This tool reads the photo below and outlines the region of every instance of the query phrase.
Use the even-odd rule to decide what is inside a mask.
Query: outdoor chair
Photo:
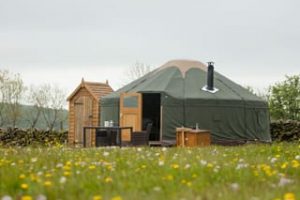
[[[138,146],[149,145],[149,138],[151,131],[152,127],[152,123],[148,123],[150,124],[147,124],[146,130],[142,131],[138,131],[132,132],[131,137],[131,145],[134,146]]]

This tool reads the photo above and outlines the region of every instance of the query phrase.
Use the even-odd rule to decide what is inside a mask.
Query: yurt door
[[[133,127],[133,131],[141,131],[142,119],[142,95],[139,93],[122,93],[120,97],[120,126],[125,127]],[[122,140],[125,141],[130,141],[131,139],[129,130],[123,130],[122,133]]]
[[[81,144],[82,146],[83,142],[83,127],[86,126],[92,126],[92,100],[90,97],[86,96],[80,96],[75,102],[75,143]],[[86,144],[87,146],[91,146],[91,134],[92,134],[91,130],[87,130],[86,135]]]

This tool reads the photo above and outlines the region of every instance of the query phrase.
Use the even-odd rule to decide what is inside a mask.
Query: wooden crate
[[[177,128],[176,131],[176,140],[177,146],[184,147],[189,147],[206,146],[210,145],[211,141],[211,136],[210,131],[206,130],[202,130],[198,129],[198,130],[182,127],[184,128]]]

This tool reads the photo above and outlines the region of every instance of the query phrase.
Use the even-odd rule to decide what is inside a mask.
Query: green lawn
[[[280,199],[300,199],[300,143],[282,143],[270,145],[248,145],[237,147],[212,146],[205,148],[107,148],[75,149],[62,147],[44,148],[0,148],[0,197],[9,196],[15,199],[35,199],[39,196],[39,200],[46,199],[112,199],[116,200],[125,199],[204,199],[220,199],[224,200],[243,199],[257,200]]]

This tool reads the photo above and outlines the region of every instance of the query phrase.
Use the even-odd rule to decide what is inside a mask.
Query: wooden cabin
[[[81,83],[75,90],[68,98],[69,104],[69,122],[68,143],[72,145],[81,146],[83,145],[83,127],[88,126],[99,126],[100,122],[100,105],[101,97],[102,97],[114,91],[109,85],[107,80],[106,83],[91,82],[87,82],[82,79]],[[95,131],[89,130],[86,135],[86,146],[95,146]]]

